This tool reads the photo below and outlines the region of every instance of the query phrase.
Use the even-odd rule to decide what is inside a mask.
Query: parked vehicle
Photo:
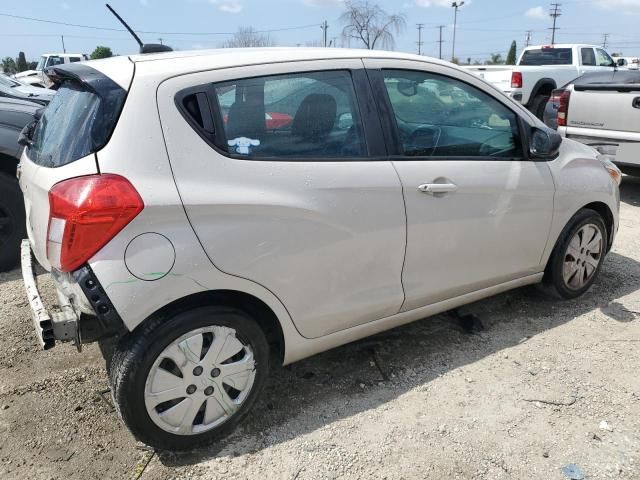
[[[545,106],[553,90],[565,84],[584,73],[592,71],[613,71],[617,65],[609,54],[600,47],[589,45],[558,44],[550,46],[533,46],[525,48],[520,57],[516,66],[481,66],[463,67],[482,77],[504,93],[525,106],[539,118],[542,119]]]
[[[52,81],[48,77],[44,71],[48,68],[60,65],[90,60],[86,54],[53,53],[42,55],[35,69],[22,72],[16,74],[15,78],[25,83],[38,87],[48,88],[52,85]]]
[[[636,57],[621,57],[613,56],[613,59],[616,63],[619,68],[625,69],[638,70],[640,65],[640,58]]]
[[[618,228],[620,170],[584,145],[562,138],[517,104],[477,77],[445,62],[420,56],[376,51],[289,48],[179,52],[131,56],[55,67],[59,90],[37,125],[22,156],[20,183],[26,199],[29,239],[22,243],[23,275],[40,345],[51,349],[57,340],[74,340],[78,345],[116,335],[115,354],[106,354],[114,401],[135,437],[160,449],[183,450],[214,441],[233,429],[246,415],[265,384],[271,351],[284,365],[339,345],[520,286],[542,282],[562,298],[577,298],[593,285]],[[32,273],[32,255],[50,273],[58,289],[62,312],[50,313],[41,301]],[[266,111],[290,116],[292,121],[274,129],[267,128]]]
[[[0,72],[0,95],[4,96],[24,98],[28,98],[35,100],[43,101],[48,103],[55,94],[54,90],[40,88],[31,86],[20,82]]]
[[[581,142],[594,148],[624,171],[636,175],[640,174],[640,70],[621,70],[616,72],[585,74],[562,89],[554,91],[548,110],[551,118],[551,111],[555,110],[558,132],[563,136]]]
[[[37,110],[43,107],[39,104],[30,101],[0,96],[0,271],[5,271],[15,267],[19,258],[20,243],[26,234],[23,196],[16,178],[17,165],[23,148],[18,144],[18,137],[21,130],[28,124],[34,121]]]

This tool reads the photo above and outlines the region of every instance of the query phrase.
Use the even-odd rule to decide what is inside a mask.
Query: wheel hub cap
[[[574,290],[578,290],[585,286],[593,277],[602,259],[603,239],[601,231],[596,225],[588,224],[580,228],[575,234],[569,243],[565,254],[563,266],[563,278],[567,287]]]
[[[163,430],[180,435],[193,435],[209,430],[221,424],[231,417],[240,407],[251,390],[255,377],[255,361],[252,349],[239,340],[234,329],[220,326],[213,326],[194,330],[182,336],[166,347],[153,364],[148,374],[145,389],[145,403],[148,414],[154,423]]]

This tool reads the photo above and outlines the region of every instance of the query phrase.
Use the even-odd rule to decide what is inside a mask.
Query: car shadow
[[[586,313],[599,310],[615,321],[626,322],[638,319],[640,315],[625,308],[618,300],[640,288],[640,262],[616,253],[609,253],[600,277],[592,289],[579,299],[568,301],[553,300],[537,287],[526,287],[475,303],[464,309],[480,317],[484,330],[470,335],[451,314],[439,315],[382,333],[329,351],[286,367],[273,367],[265,390],[243,424],[228,438],[209,448],[179,455],[159,452],[159,459],[164,465],[172,467],[190,465],[220,456],[238,456],[254,452],[290,440],[362,412],[372,410],[416,388],[424,388],[439,376],[521,343],[543,332],[553,329]]]

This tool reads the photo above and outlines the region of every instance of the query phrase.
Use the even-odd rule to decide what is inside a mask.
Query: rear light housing
[[[513,71],[512,73],[511,80],[511,88],[522,88],[523,86],[523,81],[522,72]]]
[[[551,95],[551,100],[554,104],[558,106],[557,111],[557,126],[567,126],[569,105],[571,93],[570,90],[560,89],[558,90],[554,90]]]
[[[47,238],[47,257],[52,267],[63,272],[73,271],[85,263],[113,238],[143,210],[144,206],[143,200],[128,180],[118,175],[110,174],[101,174],[73,178],[56,184],[49,190],[49,204],[50,208]]]

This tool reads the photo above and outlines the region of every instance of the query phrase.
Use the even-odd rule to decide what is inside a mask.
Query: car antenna
[[[171,47],[161,44],[144,44],[135,32],[113,8],[109,4],[105,4],[111,13],[118,19],[134,38],[138,44],[140,48],[140,53],[154,53],[174,51]]]

